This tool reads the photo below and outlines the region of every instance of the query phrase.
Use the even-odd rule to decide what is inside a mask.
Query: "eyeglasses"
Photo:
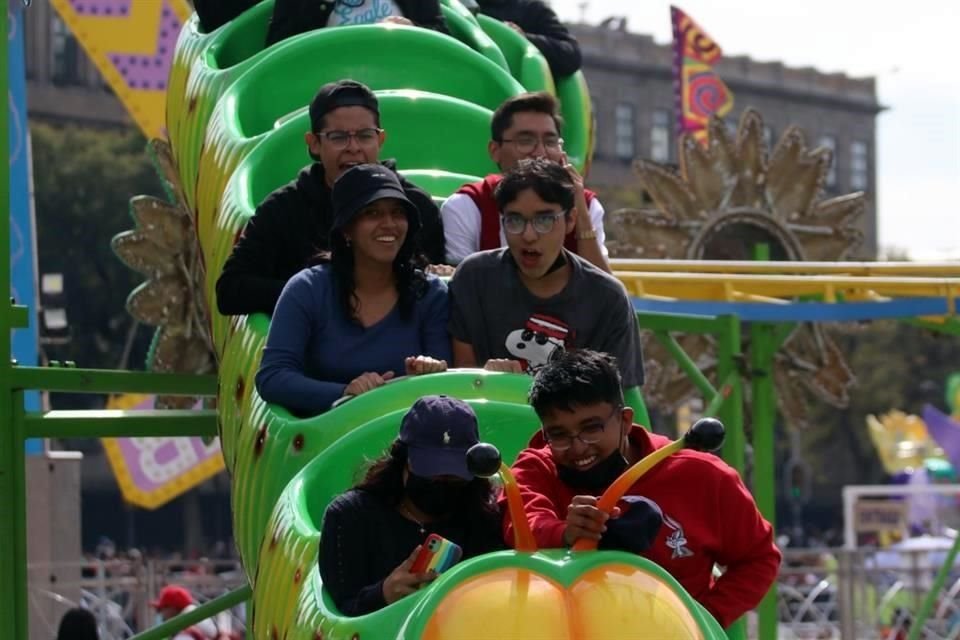
[[[586,445],[590,445],[595,444],[601,440],[606,424],[623,409],[622,405],[614,408],[613,412],[602,422],[588,425],[584,427],[576,434],[552,434],[546,431],[542,432],[545,438],[553,450],[558,451],[564,451],[572,448],[575,438]]]
[[[566,212],[562,212],[537,214],[531,218],[527,218],[520,214],[516,213],[509,213],[501,216],[501,224],[506,233],[513,235],[519,235],[524,233],[528,224],[532,225],[536,233],[543,235],[551,232],[554,228],[557,221],[566,215]]]
[[[340,130],[335,130],[324,132],[317,132],[315,135],[326,140],[334,149],[340,150],[348,148],[351,138],[355,138],[359,146],[366,147],[375,145],[379,140],[380,135],[383,130],[379,128],[365,128],[352,132]]]
[[[561,137],[554,135],[547,135],[541,138],[534,134],[520,133],[512,139],[501,139],[501,143],[512,143],[517,151],[524,154],[531,153],[537,148],[538,144],[542,144],[545,149],[549,151],[558,151],[562,149],[564,141]]]

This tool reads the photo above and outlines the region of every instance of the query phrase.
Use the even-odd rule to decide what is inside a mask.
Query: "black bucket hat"
[[[385,198],[392,198],[400,201],[407,211],[408,225],[408,235],[416,232],[421,226],[419,210],[407,196],[397,174],[389,168],[379,164],[362,164],[350,168],[337,178],[333,186],[332,199],[334,217],[332,231],[341,230],[350,224],[362,209],[375,201]]]

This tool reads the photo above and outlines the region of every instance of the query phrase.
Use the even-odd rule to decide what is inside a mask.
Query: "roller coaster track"
[[[922,318],[927,321],[956,322],[957,298],[960,293],[960,263],[858,262],[753,262],[646,260],[612,260],[613,270],[632,296],[637,311],[705,315],[736,314],[746,321],[849,321],[888,318]]]

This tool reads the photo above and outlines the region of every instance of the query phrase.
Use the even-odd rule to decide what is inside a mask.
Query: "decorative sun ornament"
[[[148,149],[170,201],[148,196],[137,196],[130,200],[130,211],[137,228],[119,234],[113,238],[111,245],[118,258],[129,267],[146,276],[147,280],[131,292],[127,300],[127,310],[136,319],[145,324],[158,327],[148,357],[148,367],[151,371],[201,374],[213,372],[216,368],[209,328],[209,313],[202,291],[203,271],[200,252],[193,224],[174,165],[169,144],[156,138],[150,142]],[[196,398],[173,396],[159,396],[156,402],[157,408],[188,408],[196,403]]]
[[[634,167],[657,209],[626,211],[622,223],[633,242],[629,250],[618,257],[721,260],[752,260],[755,245],[767,244],[772,261],[836,261],[848,259],[863,239],[856,223],[865,210],[865,194],[855,193],[823,200],[820,196],[833,157],[829,148],[808,149],[802,131],[794,125],[785,130],[770,154],[763,138],[764,124],[759,113],[748,108],[741,117],[734,141],[722,119],[712,118],[706,148],[688,134],[680,139],[680,174],[662,165],[640,159]],[[837,346],[819,325],[803,324],[788,338],[777,357],[775,375],[781,412],[792,425],[802,426],[806,419],[805,402],[795,390],[799,384],[834,406],[845,407],[854,378]],[[660,345],[648,337],[646,347],[648,374],[644,390],[648,401],[670,411],[695,393],[692,385]],[[700,336],[684,336],[679,340],[694,360],[708,372],[716,365],[712,341]]]

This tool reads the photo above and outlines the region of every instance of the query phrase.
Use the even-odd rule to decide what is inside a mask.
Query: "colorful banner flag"
[[[139,127],[148,138],[165,138],[165,94],[174,51],[180,30],[192,11],[186,0],[50,0],[52,4]]]
[[[103,438],[102,442],[111,466],[125,501],[133,505],[148,509],[156,509],[223,470],[224,463],[218,438],[207,444],[201,437],[148,437],[144,438]],[[127,394],[111,398],[106,409],[125,410],[153,410],[155,395]]]
[[[23,29],[24,23],[22,2],[9,2],[7,7],[8,23],[8,114],[9,136],[9,201],[11,278],[10,291],[17,304],[27,306],[29,310],[29,327],[12,330],[12,355],[21,365],[36,366],[38,361],[37,273],[34,212],[30,191],[30,175],[31,167],[27,111]],[[23,402],[27,411],[36,412],[40,410],[40,397],[38,391],[27,391]],[[32,439],[27,442],[27,453],[38,454],[43,452],[43,440]]]
[[[733,95],[714,70],[714,65],[720,60],[722,53],[718,45],[688,16],[680,9],[671,6],[674,53],[674,83],[678,140],[683,133],[689,133],[702,144],[706,143],[707,134],[706,127],[711,115],[715,114],[722,118],[732,110],[734,99]]]

